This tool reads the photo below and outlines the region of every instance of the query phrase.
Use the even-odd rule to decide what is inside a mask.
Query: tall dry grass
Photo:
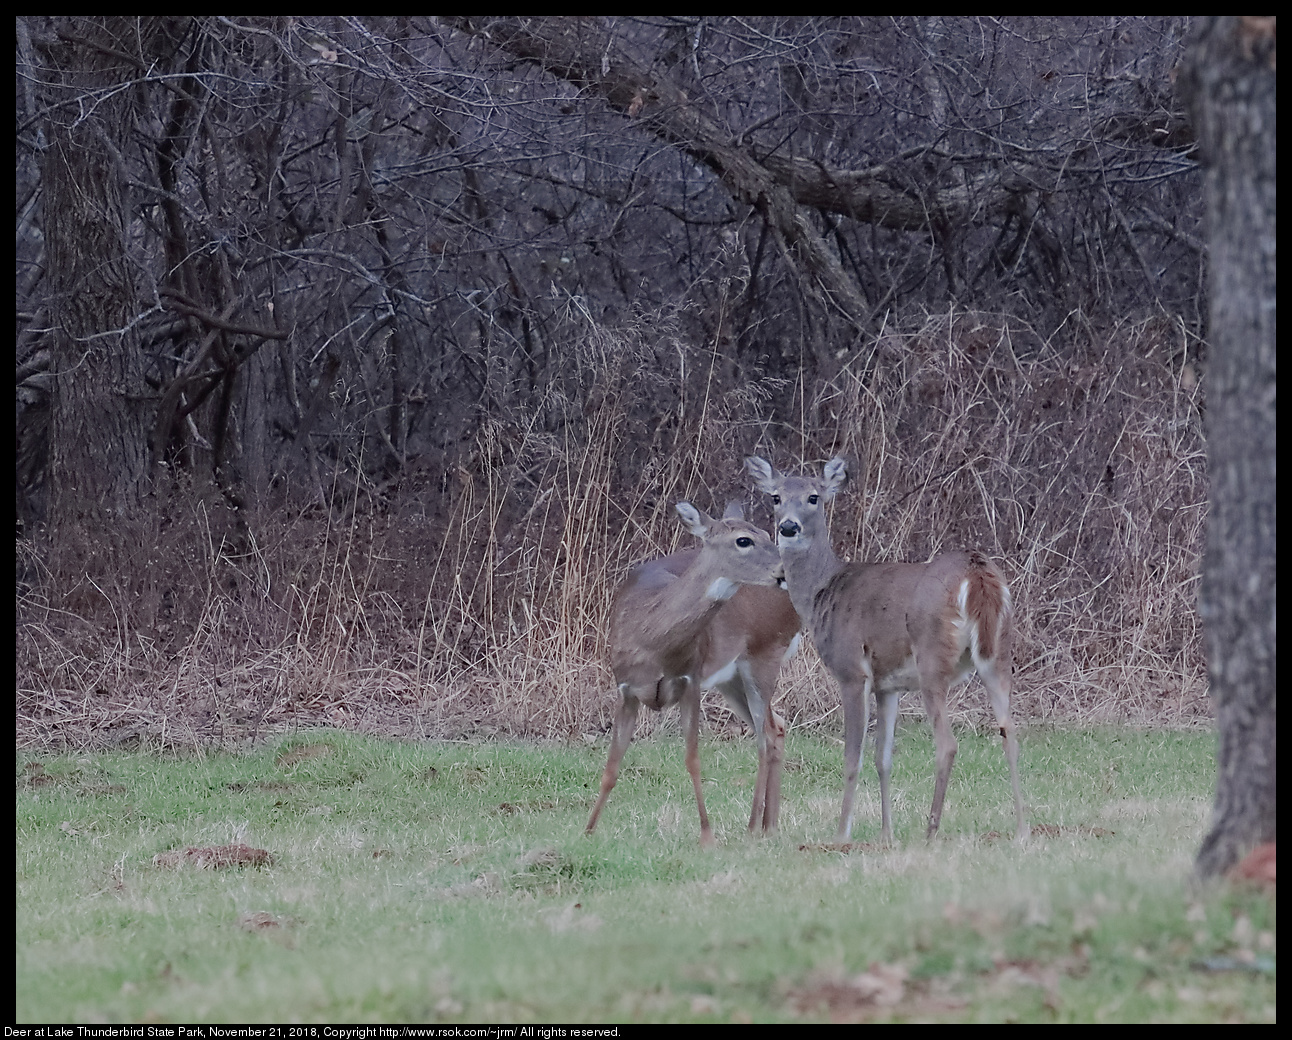
[[[1208,713],[1195,595],[1207,501],[1199,396],[1182,329],[1160,318],[1050,344],[991,315],[930,316],[918,329],[886,332],[817,387],[770,378],[734,378],[727,359],[693,347],[668,323],[614,330],[595,326],[568,348],[571,363],[537,400],[498,411],[449,467],[408,466],[401,483],[377,493],[338,468],[327,507],[262,509],[244,537],[233,537],[216,498],[191,492],[149,557],[153,573],[124,575],[99,618],[68,616],[39,582],[19,596],[17,684],[19,743],[202,742],[250,739],[269,728],[323,722],[406,736],[498,734],[569,736],[604,730],[614,707],[604,636],[612,593],[632,563],[688,543],[671,506],[686,498],[711,511],[738,497],[765,523],[769,511],[746,486],[740,461],[755,452],[789,469],[844,454],[853,479],[833,508],[832,537],[841,554],[857,559],[921,559],[958,546],[979,547],[1002,562],[1018,605],[1016,713],[1022,720],[1125,721],[1179,726]],[[838,725],[836,691],[808,652],[785,671],[780,711],[798,725]],[[956,693],[952,708],[965,722],[988,717],[975,684]],[[730,720],[715,703],[710,721],[725,728]]]

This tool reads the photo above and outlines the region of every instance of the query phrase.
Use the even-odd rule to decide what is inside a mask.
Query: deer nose
[[[778,532],[781,537],[790,538],[794,538],[799,534],[801,529],[799,524],[795,521],[791,519],[784,519],[779,526]]]

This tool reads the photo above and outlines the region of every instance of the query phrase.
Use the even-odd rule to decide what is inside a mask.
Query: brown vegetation
[[[573,436],[560,441],[525,420],[488,424],[444,494],[409,476],[380,497],[351,494],[341,510],[266,508],[249,520],[253,544],[237,546],[217,504],[197,502],[188,522],[172,524],[113,588],[88,589],[109,604],[116,624],[108,630],[51,608],[31,592],[21,600],[18,630],[18,738],[20,744],[237,741],[283,727],[328,724],[417,737],[486,734],[562,737],[606,730],[614,709],[604,645],[611,595],[631,563],[688,542],[670,514],[681,497],[717,508],[733,496],[754,504],[739,464],[753,450],[788,468],[843,453],[855,478],[834,509],[835,548],[853,558],[920,560],[959,545],[980,548],[1001,562],[1018,604],[1016,704],[1018,719],[1186,724],[1206,715],[1205,675],[1195,603],[1206,496],[1198,385],[1186,361],[1187,333],[1165,320],[1146,321],[1059,346],[992,315],[932,316],[911,332],[892,330],[845,362],[821,390],[799,394],[798,415],[772,420],[761,405],[770,388],[757,382],[722,391],[693,353],[652,350],[652,327],[595,331],[580,348],[596,388]],[[837,725],[837,694],[809,652],[786,670],[777,707],[792,723]],[[652,426],[649,394],[659,384],[674,387],[677,406]],[[976,721],[979,697],[953,692],[952,713]],[[713,697],[711,722],[730,720]]]
[[[1199,416],[1208,363],[1198,137],[1174,90],[1192,20],[1172,17],[619,16],[506,18],[449,16],[268,17],[29,15],[16,21],[18,733],[20,744],[233,743],[285,727],[325,723],[407,735],[518,734],[557,738],[604,731],[614,709],[605,654],[611,596],[631,563],[690,542],[670,519],[678,498],[717,512],[734,496],[767,518],[742,476],[741,458],[758,453],[784,471],[845,455],[851,480],[830,525],[838,551],[853,558],[915,561],[961,546],[998,559],[1017,600],[1017,718],[1185,723],[1207,713],[1195,594],[1207,492]],[[792,724],[837,727],[838,695],[807,653],[787,671],[779,706]],[[959,722],[979,719],[978,697],[956,693]]]
[[[273,857],[266,850],[254,848],[240,843],[219,846],[197,847],[191,846],[158,854],[153,858],[154,865],[160,868],[173,869],[184,866],[192,866],[199,869],[219,869],[232,866],[264,866],[273,864]]]

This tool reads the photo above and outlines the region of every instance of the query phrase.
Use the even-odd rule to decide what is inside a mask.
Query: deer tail
[[[1013,610],[1010,592],[999,570],[986,555],[973,550],[969,555],[969,561],[965,578],[967,585],[965,592],[965,614],[976,632],[977,653],[983,660],[994,660],[1001,649],[1008,647],[1012,636]]]

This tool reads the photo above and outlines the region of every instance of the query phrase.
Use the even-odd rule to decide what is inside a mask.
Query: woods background
[[[753,452],[789,469],[845,454],[853,481],[834,509],[833,542],[851,558],[922,560],[942,549],[976,546],[1001,561],[1018,603],[1017,718],[1188,723],[1209,713],[1196,599],[1208,493],[1202,434],[1207,339],[1201,182],[1193,130],[1174,92],[1188,24],[1184,19],[702,18],[31,18],[17,19],[17,689],[19,738],[58,743],[235,741],[278,725],[319,721],[405,735],[574,735],[604,730],[613,707],[604,641],[610,596],[632,562],[689,542],[671,512],[680,497],[713,511],[740,497],[767,521],[739,466]],[[808,654],[782,678],[781,712],[801,725],[834,720],[838,697]],[[959,689],[953,707],[963,720],[987,719],[976,690]]]

